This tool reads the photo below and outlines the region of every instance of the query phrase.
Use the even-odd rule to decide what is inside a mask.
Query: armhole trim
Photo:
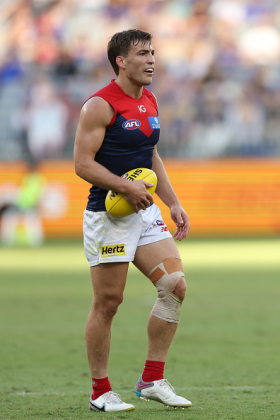
[[[108,128],[110,128],[113,124],[115,121],[117,114],[117,110],[110,104],[114,110],[114,114],[110,123],[107,127]]]
[[[152,95],[153,101],[157,111],[157,115],[159,113],[157,100],[153,92],[150,91],[151,95]]]

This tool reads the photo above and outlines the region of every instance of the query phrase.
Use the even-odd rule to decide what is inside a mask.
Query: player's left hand
[[[173,236],[176,239],[180,241],[185,238],[186,238],[189,232],[190,228],[189,218],[185,211],[184,210],[180,205],[175,205],[170,208],[170,212],[172,220],[174,221],[177,227],[177,228]]]

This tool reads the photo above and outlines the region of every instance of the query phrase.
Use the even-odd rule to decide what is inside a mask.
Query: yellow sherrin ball
[[[118,218],[125,217],[135,212],[132,206],[125,198],[123,194],[114,192],[110,190],[107,194],[105,201],[105,206],[108,213],[113,217]],[[153,195],[156,189],[157,183],[157,177],[154,171],[150,169],[144,168],[139,168],[126,172],[122,177],[130,181],[139,180],[144,180],[155,185],[153,187],[147,188],[148,192]]]

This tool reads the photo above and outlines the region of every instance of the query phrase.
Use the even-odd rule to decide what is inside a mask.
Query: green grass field
[[[185,267],[188,291],[177,334],[170,350],[164,375],[175,387],[177,392],[191,400],[194,405],[189,409],[168,409],[158,403],[139,400],[132,391],[143,368],[146,354],[146,324],[156,296],[154,287],[131,266],[124,299],[114,322],[109,370],[110,380],[114,390],[127,402],[133,403],[136,407],[135,412],[105,414],[89,412],[88,400],[91,389],[91,379],[89,374],[84,343],[84,329],[92,298],[89,270],[84,255],[81,241],[49,242],[39,249],[18,248],[10,249],[0,248],[0,419],[85,419],[89,418],[108,419],[167,419],[216,420],[243,419],[280,419],[280,304],[280,238],[250,239],[187,240],[179,246]]]

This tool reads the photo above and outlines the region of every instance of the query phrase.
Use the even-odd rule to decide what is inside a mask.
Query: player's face
[[[155,59],[154,54],[154,49],[150,43],[144,43],[140,42],[136,46],[132,45],[127,56],[124,59],[125,67],[125,71],[126,75],[131,81],[139,86],[149,85],[152,83],[152,79],[154,70]]]

